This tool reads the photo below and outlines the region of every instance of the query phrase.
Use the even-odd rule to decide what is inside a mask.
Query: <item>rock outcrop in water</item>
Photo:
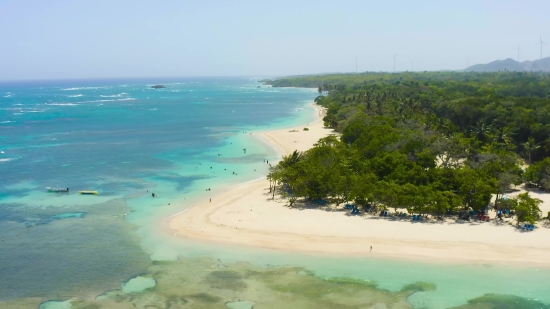
[[[163,85],[155,85],[150,88],[156,89],[167,88]]]

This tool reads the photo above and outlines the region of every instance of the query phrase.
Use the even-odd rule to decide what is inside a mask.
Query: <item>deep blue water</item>
[[[13,195],[24,194],[19,189],[9,189],[13,185],[30,181],[38,187],[55,186],[102,190],[103,195],[118,195],[121,190],[140,186],[126,183],[125,179],[149,177],[171,168],[173,163],[158,157],[169,154],[176,160],[182,161],[202,154],[220,145],[221,141],[212,133],[235,133],[244,128],[268,126],[277,120],[292,121],[292,116],[296,116],[296,108],[302,106],[304,101],[313,100],[314,92],[300,89],[285,89],[257,88],[258,84],[248,79],[234,78],[230,79],[203,79],[159,80],[39,82],[0,84],[0,181],[0,187],[4,194]],[[150,84],[163,83],[167,89],[151,89]],[[194,179],[179,179],[183,186]],[[117,179],[104,180],[115,175]]]

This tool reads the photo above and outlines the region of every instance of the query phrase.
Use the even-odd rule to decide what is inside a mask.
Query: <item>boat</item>
[[[79,194],[88,195],[97,195],[98,193],[97,191],[87,190],[81,190],[83,191],[78,191]]]
[[[47,191],[52,192],[69,192],[69,188],[58,188],[50,187],[46,187]]]

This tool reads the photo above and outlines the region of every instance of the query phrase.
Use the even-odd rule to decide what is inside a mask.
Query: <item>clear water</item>
[[[196,79],[169,80],[122,80],[8,83],[0,84],[0,239],[0,301],[16,301],[35,297],[51,301],[42,303],[41,308],[66,307],[68,298],[93,299],[109,291],[121,297],[125,289],[134,292],[167,290],[166,285],[154,286],[156,261],[174,261],[181,257],[192,258],[185,263],[207,267],[193,259],[204,256],[220,260],[217,269],[223,269],[225,264],[245,261],[255,265],[299,265],[319,278],[352,277],[377,282],[379,288],[397,292],[405,285],[419,281],[432,282],[438,287],[435,291],[414,293],[406,300],[417,307],[442,308],[464,304],[470,299],[489,293],[510,294],[550,303],[550,271],[546,269],[481,266],[453,266],[367,259],[309,256],[272,251],[204,244],[169,237],[157,227],[159,220],[223,191],[232,185],[265,176],[266,168],[263,159],[275,160],[276,156],[272,149],[257,141],[250,132],[303,124],[312,120],[313,112],[308,105],[316,95],[315,89],[274,89],[263,86],[251,79],[238,78]],[[251,306],[257,299],[227,299],[227,306]],[[50,193],[44,187],[70,187],[70,193]],[[98,195],[78,195],[77,190],[98,190]],[[166,89],[150,89],[151,84],[165,84]]]
[[[134,278],[133,278],[126,282],[122,284],[121,288],[122,292],[129,294],[132,293],[138,293],[142,292],[147,289],[154,287],[156,285],[156,281],[152,278],[151,278],[139,276]]]

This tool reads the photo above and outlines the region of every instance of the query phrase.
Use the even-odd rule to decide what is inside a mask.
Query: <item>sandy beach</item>
[[[289,208],[286,199],[276,196],[274,200],[269,193],[269,183],[265,178],[239,185],[220,195],[165,220],[167,226],[176,237],[189,238],[208,242],[250,246],[314,254],[404,259],[445,263],[508,264],[550,267],[550,228],[541,222],[533,232],[525,232],[517,228],[510,222],[492,220],[488,222],[446,220],[414,223],[407,219],[366,215],[353,216],[341,209],[328,208],[324,210],[299,208]],[[277,149],[281,155],[288,154],[295,150],[303,151],[311,148],[318,139],[335,132],[322,126],[322,108],[316,107],[317,120],[309,124],[288,129],[254,133],[260,138]],[[544,201],[541,207],[545,215],[550,209],[550,195],[534,192],[530,194]],[[307,126],[309,131],[302,130]]]

